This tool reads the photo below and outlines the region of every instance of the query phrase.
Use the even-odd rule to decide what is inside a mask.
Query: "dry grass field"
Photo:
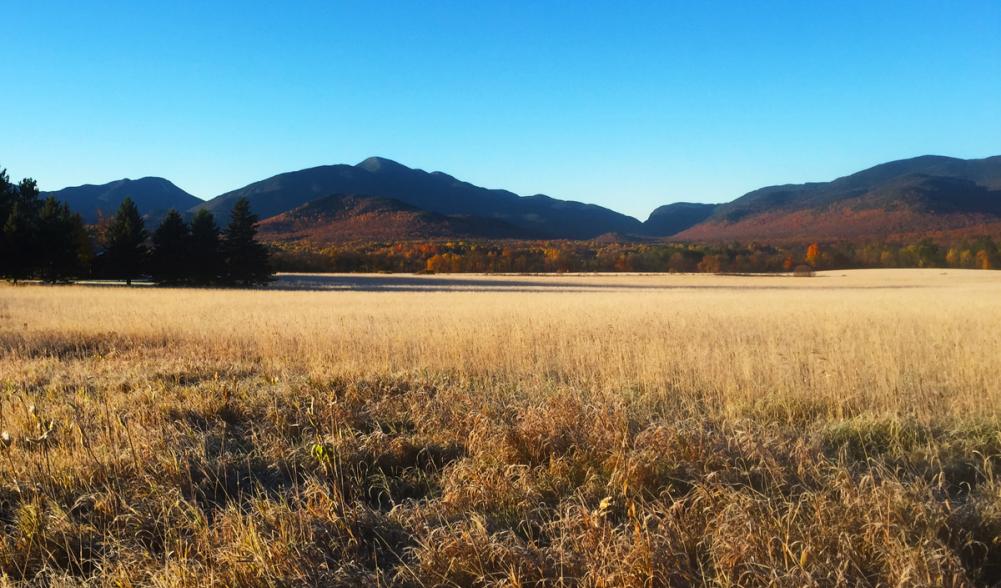
[[[813,278],[726,276],[335,276],[287,277],[266,291],[0,285],[0,584],[112,585],[689,586],[832,585],[937,586],[995,585],[1001,575],[1001,271],[875,270],[822,273]]]

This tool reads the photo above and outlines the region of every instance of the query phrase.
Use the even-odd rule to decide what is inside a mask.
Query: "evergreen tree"
[[[76,253],[76,268],[75,275],[79,277],[85,277],[91,270],[94,257],[94,245],[95,239],[92,231],[86,224],[82,216],[78,213],[71,211],[70,221],[68,226],[71,236],[70,240]]]
[[[0,274],[14,281],[36,275],[48,281],[55,281],[81,274],[85,264],[89,262],[91,255],[90,238],[81,217],[71,212],[68,205],[50,197],[43,202],[35,180],[26,178],[17,185],[11,183],[5,169],[0,169]]]
[[[0,228],[5,223],[10,213],[14,201],[15,193],[15,186],[10,183],[6,168],[0,168]]]
[[[190,238],[188,226],[176,210],[171,210],[164,219],[154,233],[152,239],[154,247],[152,253],[151,273],[154,281],[164,284],[179,284],[187,278],[189,271],[189,242]]]
[[[189,276],[195,284],[204,285],[212,284],[219,281],[221,274],[220,241],[220,231],[211,212],[201,208],[195,215],[191,223],[189,244],[190,260],[188,271]]]
[[[47,281],[53,282],[80,275],[83,263],[89,256],[89,240],[81,217],[77,214],[73,214],[67,204],[60,202],[53,197],[49,197],[43,202],[38,216],[37,229],[38,255],[37,263],[40,277]]]
[[[37,183],[34,179],[28,178],[24,178],[16,188],[14,200],[22,204],[30,215],[37,214],[42,204],[39,199],[40,193],[37,187]]]
[[[147,236],[143,220],[133,200],[127,197],[122,202],[108,228],[105,254],[107,263],[106,267],[110,277],[124,278],[129,286],[133,279],[143,272],[147,256],[147,248],[145,244]]]
[[[258,218],[251,212],[249,202],[246,198],[240,198],[232,210],[230,223],[226,230],[223,244],[226,280],[230,283],[243,286],[264,285],[272,280],[267,249],[256,240],[256,225]]]
[[[4,192],[3,205],[9,209],[3,225],[3,273],[14,282],[32,276],[39,261],[39,241],[36,233],[39,208],[39,192],[35,180],[26,177],[16,186],[10,183],[4,171],[0,189]]]
[[[18,279],[23,279],[31,277],[37,261],[37,249],[36,220],[29,206],[15,199],[3,227],[4,255],[4,275],[16,283]]]
[[[4,229],[9,217],[13,203],[14,193],[14,187],[9,181],[6,169],[0,167],[0,276],[9,276],[8,269],[11,264],[11,253],[9,250]]]

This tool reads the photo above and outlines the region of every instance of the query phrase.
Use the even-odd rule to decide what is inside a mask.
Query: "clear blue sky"
[[[5,82],[0,98],[1,162],[15,178],[35,176],[44,190],[151,174],[165,177],[203,199],[280,172],[329,163],[353,163],[378,154],[414,167],[445,171],[476,184],[597,203],[643,218],[658,204],[681,200],[720,202],[767,184],[830,179],[883,161],[929,153],[966,157],[1001,154],[1001,1],[728,1],[578,2],[364,2],[360,1],[212,2],[61,1],[6,2],[0,66]]]

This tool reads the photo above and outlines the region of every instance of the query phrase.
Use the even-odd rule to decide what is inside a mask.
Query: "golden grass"
[[[10,582],[180,586],[213,584],[580,585],[988,585],[1001,580],[1001,485],[995,472],[1001,455],[1001,273],[952,270],[877,270],[821,273],[817,278],[710,276],[429,277],[378,291],[240,291],[0,286],[0,427],[12,437],[0,450],[0,571]]]

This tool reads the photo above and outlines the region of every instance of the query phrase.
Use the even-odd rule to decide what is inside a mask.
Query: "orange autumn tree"
[[[806,252],[805,259],[806,263],[807,263],[813,267],[816,267],[820,252],[818,243],[815,242],[809,245]]]

